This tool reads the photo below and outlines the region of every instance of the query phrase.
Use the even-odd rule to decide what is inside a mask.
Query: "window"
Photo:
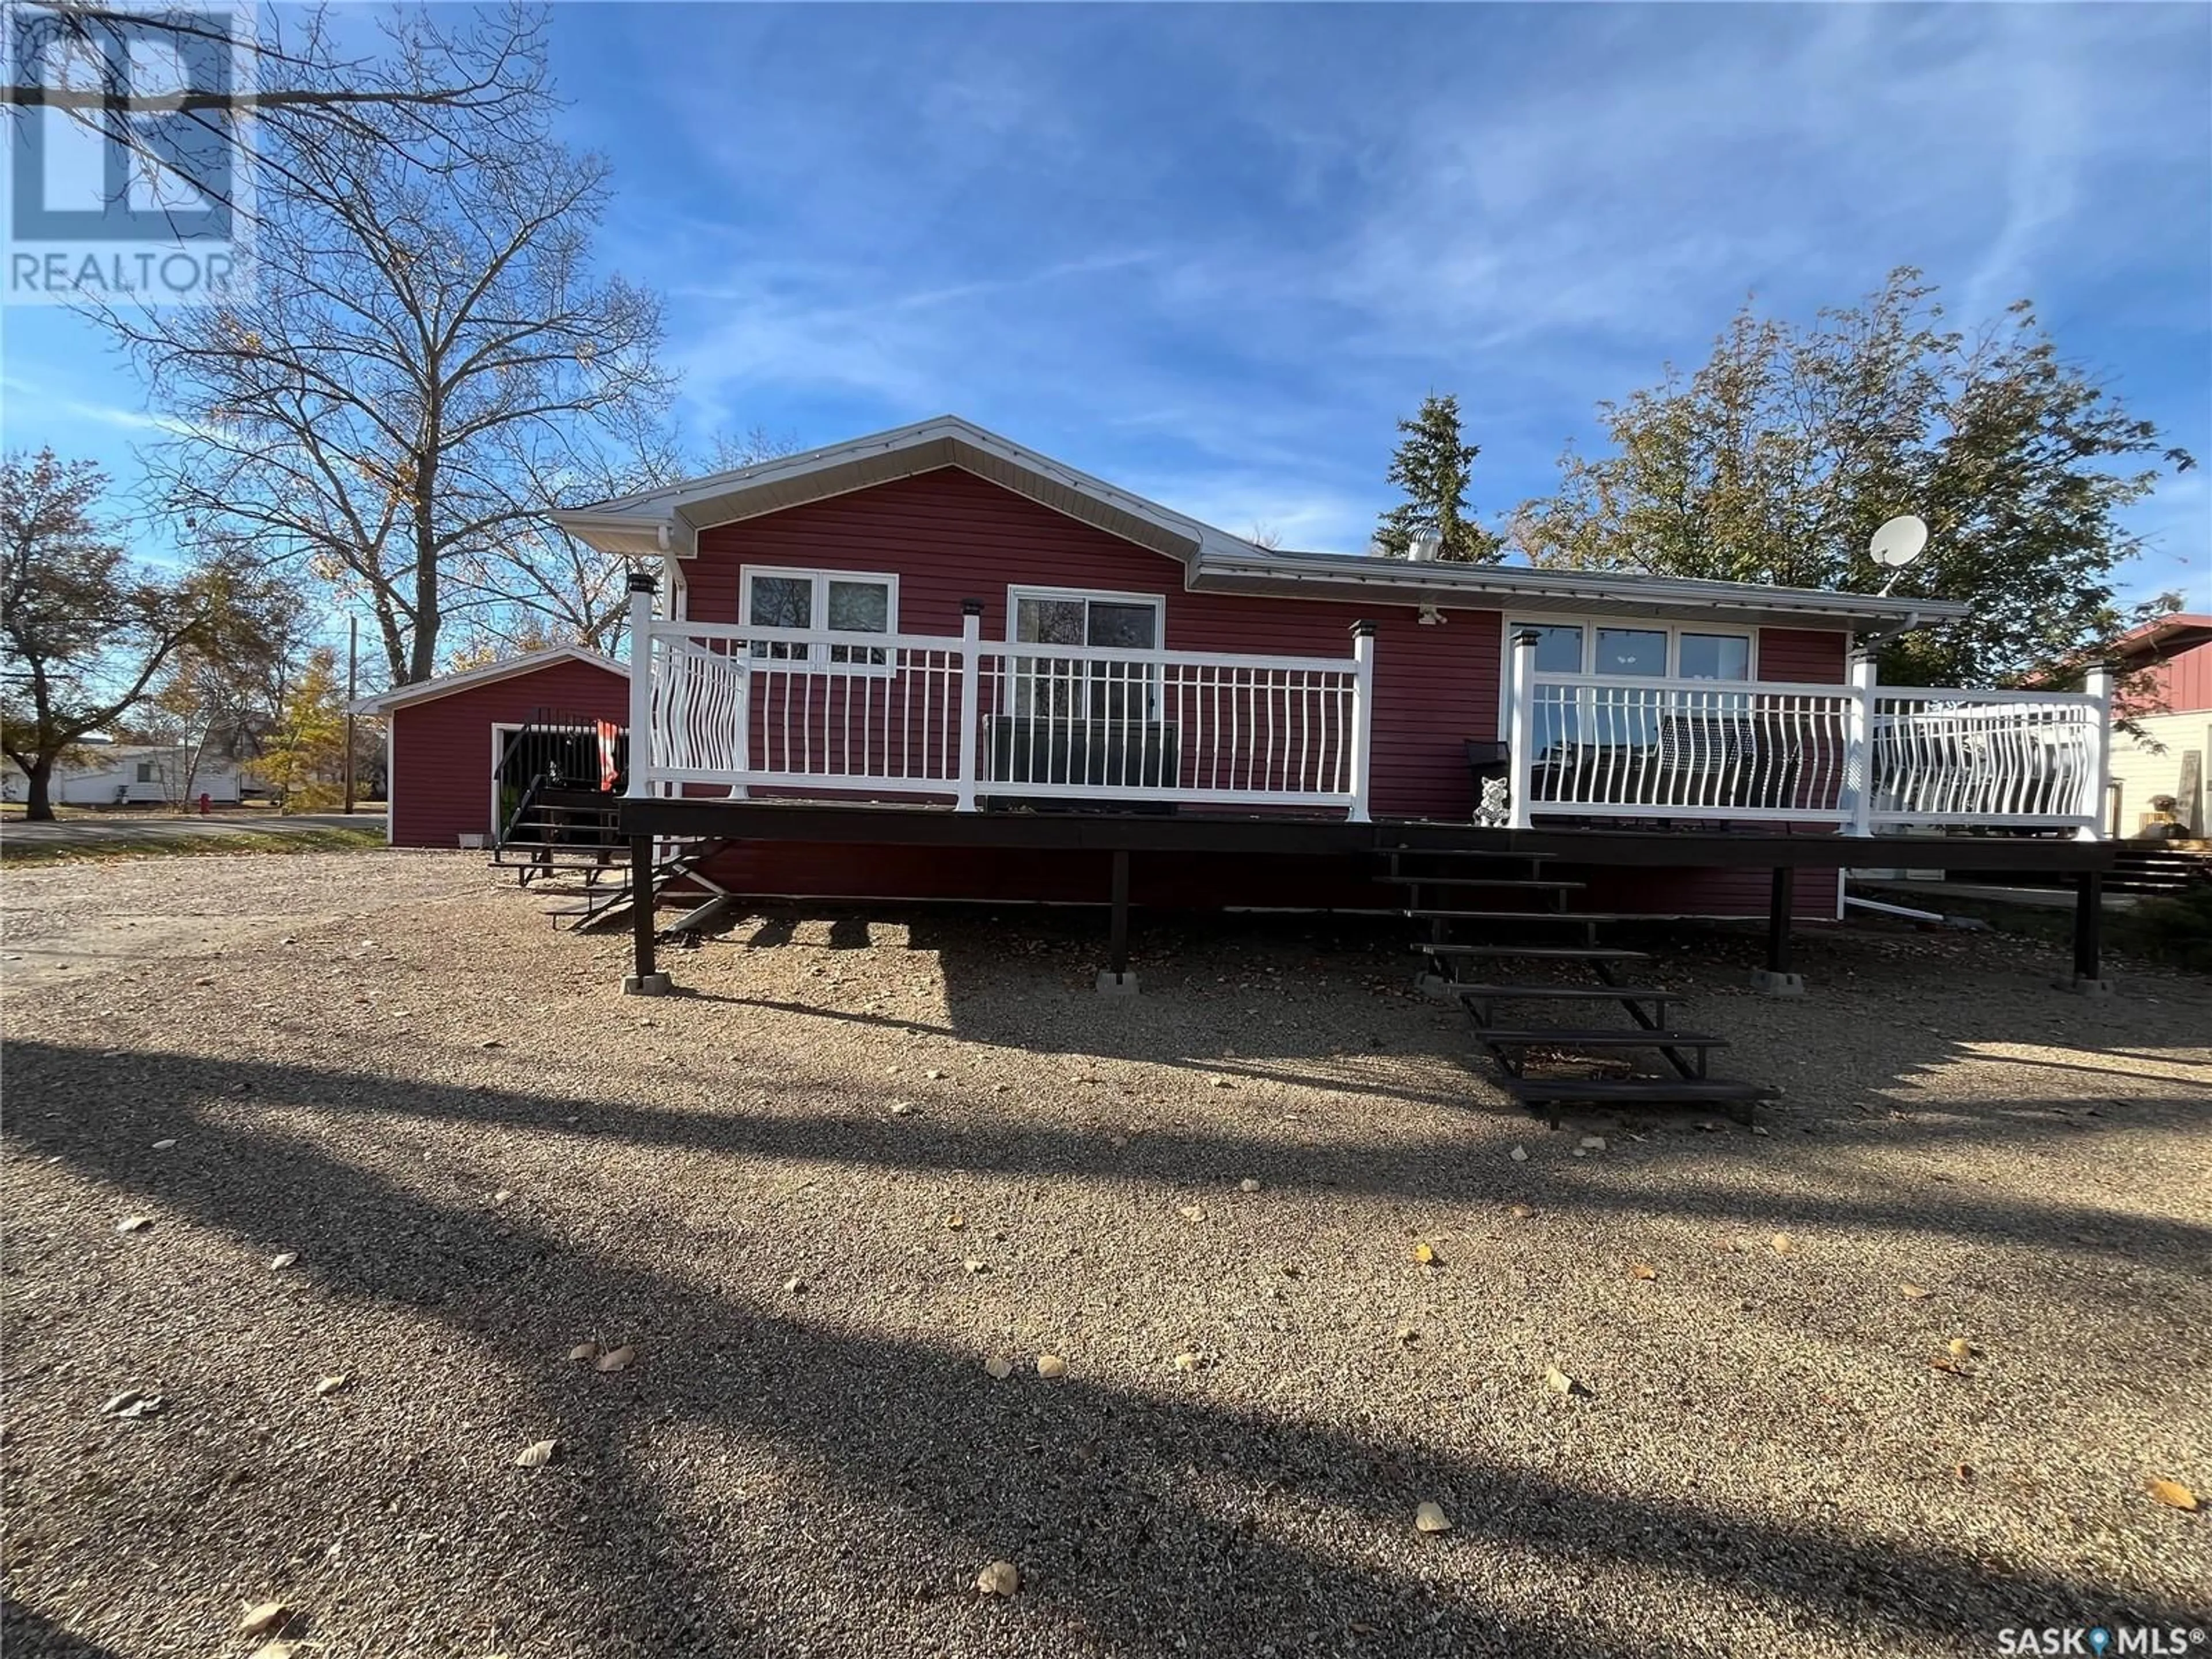
[[[1541,674],[1581,674],[1620,679],[1661,678],[1748,681],[1752,675],[1753,641],[1750,630],[1636,626],[1617,622],[1507,622],[1504,699],[1500,703],[1510,732],[1513,641],[1522,632],[1537,633],[1535,670]],[[1694,693],[1539,686],[1534,726],[1538,756],[1575,744],[1647,744],[1656,735],[1656,718],[1674,702],[1693,697],[1703,710],[1741,705],[1744,699]]]
[[[136,781],[141,784],[149,784],[155,781],[155,763],[148,761],[142,761],[137,763],[136,771]]]
[[[1157,708],[1158,677],[1152,665],[1140,661],[1061,658],[1012,653],[1014,714],[1097,720],[1148,719]],[[1066,590],[1015,588],[1010,591],[1012,643],[1149,650],[1159,648],[1164,629],[1164,600],[1160,596]]]
[[[897,578],[891,574],[748,568],[744,570],[745,625],[757,629],[890,634],[896,631]],[[888,648],[833,642],[826,647],[829,665],[854,672],[890,672],[890,654]],[[812,648],[808,641],[767,638],[753,641],[750,653],[757,659],[808,661]]]

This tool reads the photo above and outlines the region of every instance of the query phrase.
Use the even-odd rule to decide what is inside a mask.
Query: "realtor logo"
[[[9,109],[5,300],[13,303],[198,304],[234,295],[245,269],[241,234],[250,226],[250,124],[238,119],[234,101],[251,79],[251,15],[226,9],[11,7],[7,9],[6,66],[11,86],[34,89],[36,100]]]

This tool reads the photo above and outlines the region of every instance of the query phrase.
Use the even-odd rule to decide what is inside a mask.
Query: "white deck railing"
[[[973,615],[957,637],[779,629],[656,620],[633,602],[633,651],[651,667],[633,686],[633,794],[680,793],[686,786],[718,786],[736,795],[757,787],[946,800],[966,811],[986,800],[1081,799],[1334,809],[1365,820],[1374,640],[1361,631],[1345,658],[1314,658],[986,641]]]
[[[993,802],[1073,799],[1329,810],[1367,819],[1375,643],[1370,625],[1360,624],[1348,657],[1310,658],[985,641],[971,611],[959,635],[870,634],[655,620],[650,589],[632,592],[633,660],[650,664],[632,683],[630,793],[676,793],[703,787],[944,801],[966,811]],[[1538,817],[1770,823],[1871,835],[1880,829],[1964,826],[2065,830],[2097,838],[2107,785],[2112,679],[2098,672],[2082,694],[1881,688],[1866,660],[1845,686],[1539,673],[1532,634],[1514,645],[1509,678],[1510,826],[1528,829]]]
[[[1528,828],[1538,817],[1784,823],[1870,835],[1879,829],[1972,827],[2070,830],[2085,839],[2099,837],[2109,775],[2110,675],[2094,672],[2081,694],[1878,687],[1871,661],[1859,662],[1848,685],[1639,678],[1537,672],[1533,635],[1515,642],[1509,682],[1510,825]]]

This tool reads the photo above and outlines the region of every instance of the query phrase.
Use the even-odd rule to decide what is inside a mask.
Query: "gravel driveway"
[[[1098,919],[1037,914],[754,919],[667,962],[686,996],[621,999],[622,942],[562,933],[467,854],[301,854],[29,870],[6,878],[5,1632],[10,1654],[247,1655],[241,1610],[273,1601],[299,1656],[823,1655],[1988,1655],[2006,1626],[2206,1623],[2207,1519],[2154,1501],[2154,1479],[2212,1493],[2212,996],[2204,982],[2118,969],[2125,995],[2091,1003],[2045,988],[2058,963],[2001,938],[1864,933],[1800,946],[1814,998],[1782,1004],[1735,993],[1749,945],[1692,936],[1662,966],[1700,1023],[1738,1039],[1728,1070],[1788,1086],[1759,1134],[1690,1117],[1603,1118],[1549,1134],[1478,1080],[1453,1013],[1405,993],[1412,963],[1388,929],[1139,923],[1139,999],[1097,999]],[[1002,1559],[1022,1575],[1012,1597],[978,1596],[978,1571]],[[631,1357],[606,1372],[568,1357],[586,1341]],[[166,917],[133,951],[111,924]]]

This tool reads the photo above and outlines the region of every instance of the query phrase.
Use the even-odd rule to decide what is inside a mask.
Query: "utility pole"
[[[356,692],[358,617],[349,613],[349,643],[344,770],[344,812],[350,816],[356,810],[356,720],[352,708]]]

